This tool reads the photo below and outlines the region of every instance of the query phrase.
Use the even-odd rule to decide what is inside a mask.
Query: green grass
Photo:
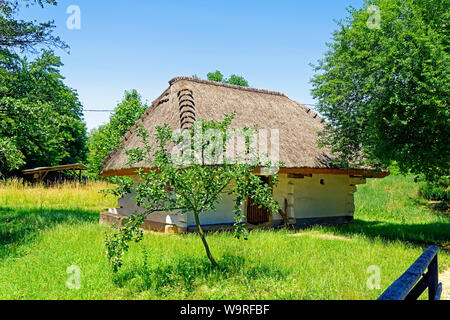
[[[391,176],[384,179],[370,179],[368,184],[359,186],[355,199],[355,222],[349,226],[328,228],[328,230],[338,234],[350,235],[355,234],[361,234],[371,238],[378,237],[389,240],[399,240],[426,245],[434,244],[448,247],[450,240],[450,221],[448,213],[432,210],[427,205],[427,201],[420,198],[418,194],[418,184],[414,183],[414,179],[411,175],[407,177],[399,176]]]
[[[116,200],[111,197],[103,197],[98,191],[107,187],[105,183],[93,183],[88,186],[73,184],[68,184],[53,188],[46,188],[42,186],[29,187],[23,185],[21,181],[14,180],[0,184],[0,260],[5,257],[20,254],[20,251],[29,248],[25,245],[50,228],[63,224],[68,226],[83,223],[98,223],[99,211],[116,206]]]
[[[248,241],[234,239],[230,233],[216,233],[208,235],[210,246],[221,267],[217,270],[213,269],[205,256],[203,247],[196,235],[170,235],[147,233],[142,243],[132,245],[124,260],[124,266],[116,276],[112,274],[104,254],[104,232],[110,228],[98,226],[98,213],[108,207],[115,206],[115,199],[104,197],[97,192],[105,185],[67,186],[58,189],[22,188],[16,184],[0,187],[0,299],[375,299],[432,243],[448,243],[450,222],[445,215],[431,210],[416,198],[417,186],[408,178],[394,176],[383,180],[371,180],[368,185],[359,187],[356,200],[356,223],[352,226],[315,228],[301,232],[284,230],[252,232]],[[368,290],[367,285],[367,267],[377,265],[381,271],[381,290]],[[81,290],[69,290],[65,284],[70,275],[66,271],[73,264],[81,269]],[[440,271],[450,267],[450,255],[442,250],[439,257]],[[345,238],[319,238],[324,234],[344,235]]]

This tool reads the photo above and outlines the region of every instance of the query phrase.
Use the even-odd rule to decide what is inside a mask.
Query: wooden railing
[[[380,296],[378,300],[417,300],[428,287],[428,300],[440,300],[442,289],[442,283],[439,283],[438,276],[438,255],[439,247],[435,246],[432,246],[427,249],[401,277],[397,280]]]

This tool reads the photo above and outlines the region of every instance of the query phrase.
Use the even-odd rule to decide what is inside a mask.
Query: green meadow
[[[98,192],[108,186],[101,182],[86,185],[69,184],[54,188],[23,186],[18,180],[0,184],[0,299],[375,299],[414,262],[430,244],[445,246],[450,243],[450,221],[447,214],[432,210],[418,196],[418,187],[412,177],[392,176],[384,179],[369,180],[367,185],[359,186],[356,196],[355,223],[339,227],[317,227],[305,230],[264,230],[251,232],[249,241],[234,239],[231,233],[219,232],[208,235],[209,244],[221,268],[213,269],[204,253],[201,241],[195,234],[173,235],[146,233],[143,242],[132,244],[124,259],[124,266],[115,276],[112,272],[105,257],[104,234],[111,228],[98,225],[99,212],[116,205],[116,198],[105,197]],[[368,288],[369,266],[376,266],[380,272],[380,288]],[[67,283],[73,277],[69,266],[76,266],[80,272],[80,289],[69,289]],[[450,253],[441,249],[439,256],[439,270],[443,271],[450,267]]]

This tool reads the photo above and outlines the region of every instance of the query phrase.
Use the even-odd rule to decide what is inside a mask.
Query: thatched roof
[[[102,176],[123,175],[133,174],[127,165],[128,157],[124,152],[141,145],[140,139],[134,130],[141,124],[153,134],[155,126],[167,124],[173,129],[187,128],[193,121],[202,119],[220,121],[224,119],[224,115],[235,112],[236,116],[231,127],[236,128],[252,127],[257,124],[259,129],[279,129],[279,143],[280,161],[284,163],[284,169],[314,169],[324,172],[323,168],[337,170],[331,164],[332,157],[327,149],[321,149],[317,147],[318,132],[324,128],[324,120],[310,109],[290,99],[282,93],[264,90],[243,87],[186,77],[176,77],[169,82],[170,86],[149,108],[125,136],[123,140],[124,148],[111,153],[105,160],[102,170]]]

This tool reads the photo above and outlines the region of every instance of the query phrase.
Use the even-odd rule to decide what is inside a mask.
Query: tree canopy
[[[41,56],[32,61],[22,58],[5,50],[0,50],[0,139],[3,146],[0,150],[0,171],[6,172],[14,169],[56,165],[64,163],[71,163],[84,161],[86,152],[86,129],[82,116],[82,106],[75,91],[65,85],[59,71],[62,64],[59,58],[49,51],[44,51]]]
[[[312,80],[313,87],[312,94],[319,102],[318,110],[328,121],[329,125],[322,135],[321,142],[339,154],[342,162],[359,159],[359,163],[367,163],[380,166],[387,166],[393,162],[397,163],[403,172],[423,173],[429,178],[449,173],[450,151],[449,86],[450,82],[449,33],[450,2],[446,0],[376,0],[366,2],[362,9],[349,8],[349,18],[339,22],[338,28],[333,34],[333,41],[328,44],[329,50],[315,68],[316,74]]]
[[[109,123],[105,124],[90,132],[88,142],[89,149],[88,158],[88,169],[92,176],[97,176],[100,172],[100,170],[105,158],[111,151],[120,146],[119,143],[122,138],[142,115],[148,107],[148,104],[142,102],[142,98],[136,90],[132,90],[130,91],[125,91],[123,100],[119,103],[110,117]]]
[[[77,92],[64,84],[64,79],[59,71],[62,64],[61,59],[53,54],[52,48],[56,47],[67,49],[67,45],[52,34],[54,26],[53,22],[39,23],[32,21],[17,20],[16,16],[22,6],[27,7],[31,5],[56,5],[56,0],[0,0],[0,172],[6,173],[14,170],[39,166],[47,166],[84,161],[86,153],[86,129],[83,120],[83,111]],[[31,52],[35,58],[31,60],[18,55],[17,50]],[[47,47],[38,54],[38,48]]]
[[[53,35],[53,30],[55,27],[53,21],[38,23],[34,21],[28,21],[18,20],[16,16],[21,6],[29,7],[31,5],[38,5],[42,7],[45,5],[57,5],[56,0],[0,0],[0,49],[10,49],[8,50],[18,49],[22,51],[27,51],[36,52],[36,47],[40,45],[48,48],[53,47],[57,47],[68,50],[68,46],[58,37]]]
[[[245,87],[249,87],[249,83],[242,76],[238,76],[234,74],[231,75],[230,78],[224,78],[223,74],[220,71],[216,70],[218,71],[208,73],[207,75],[207,79],[211,81],[226,83]]]

